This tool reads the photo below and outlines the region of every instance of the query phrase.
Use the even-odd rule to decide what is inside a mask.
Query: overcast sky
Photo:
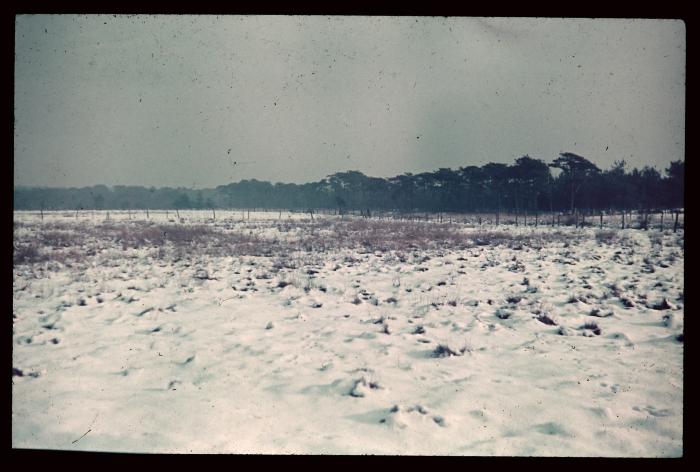
[[[249,178],[279,182],[310,182],[343,170],[358,170],[375,177],[497,162],[510,163],[524,154],[550,162],[561,152],[576,152],[605,169],[621,158],[636,168],[651,164],[661,171],[673,160],[684,160],[686,27],[682,21],[601,19],[506,19],[399,17],[31,15],[16,18],[14,185],[51,186],[127,185],[209,187]]]

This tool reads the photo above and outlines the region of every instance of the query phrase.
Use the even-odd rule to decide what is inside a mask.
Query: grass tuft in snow
[[[594,321],[590,321],[581,326],[580,329],[584,330],[588,330],[592,331],[595,335],[600,335],[602,331],[598,324]]]
[[[610,317],[614,314],[612,310],[602,310],[598,308],[593,308],[589,313],[590,316],[598,317],[601,318]]]
[[[546,314],[542,313],[535,318],[539,321],[547,325],[557,325],[557,323],[550,317]]]
[[[451,347],[445,344],[439,344],[432,353],[432,357],[439,358],[449,357],[454,356],[461,356],[467,351],[467,347],[457,350],[452,349]]]
[[[661,301],[651,306],[652,309],[657,310],[666,310],[674,308],[671,306],[666,298],[663,298]]]
[[[502,308],[500,308],[496,310],[495,315],[497,317],[500,319],[508,319],[512,317],[513,315],[513,311],[511,310],[506,309]]]

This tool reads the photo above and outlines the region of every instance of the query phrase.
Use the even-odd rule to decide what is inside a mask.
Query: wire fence
[[[135,210],[18,211],[14,211],[14,221],[23,222],[89,221],[100,222],[115,221],[150,221],[163,223],[196,224],[204,224],[216,221],[234,222],[239,221],[312,221],[316,219],[331,219],[364,218],[447,224],[458,224],[470,227],[487,226],[560,227],[558,226],[597,227],[601,229],[645,229],[674,230],[683,229],[685,222],[684,209],[647,211],[611,211],[605,212],[585,211],[570,213],[555,212],[547,213],[514,213],[510,212],[466,213],[422,212],[377,212],[351,211],[340,214],[333,210],[309,210],[305,211],[240,209],[178,210],[160,210],[141,209]]]

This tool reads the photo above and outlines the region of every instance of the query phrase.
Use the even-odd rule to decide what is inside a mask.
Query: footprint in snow
[[[354,384],[349,393],[350,396],[357,397],[364,397],[372,390],[377,390],[383,388],[375,381],[370,380],[363,376],[361,378],[354,381]]]
[[[574,436],[565,428],[560,424],[553,422],[548,422],[540,424],[534,426],[535,430],[543,434],[557,436]]]
[[[437,425],[441,427],[446,427],[447,425],[445,418],[439,415],[431,415],[427,409],[421,405],[418,404],[410,407],[402,407],[398,405],[394,405],[389,411],[387,415],[379,420],[379,423],[385,424],[403,429],[407,427],[409,422],[417,420],[421,421],[427,419],[431,419]]]
[[[13,367],[12,372],[12,376],[25,377],[25,376],[35,378],[39,377],[39,373],[35,372],[25,372],[20,369]]]
[[[190,363],[195,360],[195,355],[192,355],[182,362],[177,363],[182,366],[188,365]]]
[[[657,410],[654,406],[649,405],[643,408],[636,406],[632,410],[640,412],[645,411],[649,414],[656,417],[664,417],[673,415],[672,410],[666,409]]]

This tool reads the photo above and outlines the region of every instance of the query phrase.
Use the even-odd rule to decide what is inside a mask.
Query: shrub
[[[40,253],[36,245],[34,244],[28,244],[26,245],[15,246],[13,254],[13,264],[17,265],[20,264],[29,264],[42,261],[47,260],[46,256]]]
[[[612,244],[618,240],[618,236],[616,232],[611,230],[600,230],[596,232],[595,237],[597,242],[602,243],[608,244]]]

